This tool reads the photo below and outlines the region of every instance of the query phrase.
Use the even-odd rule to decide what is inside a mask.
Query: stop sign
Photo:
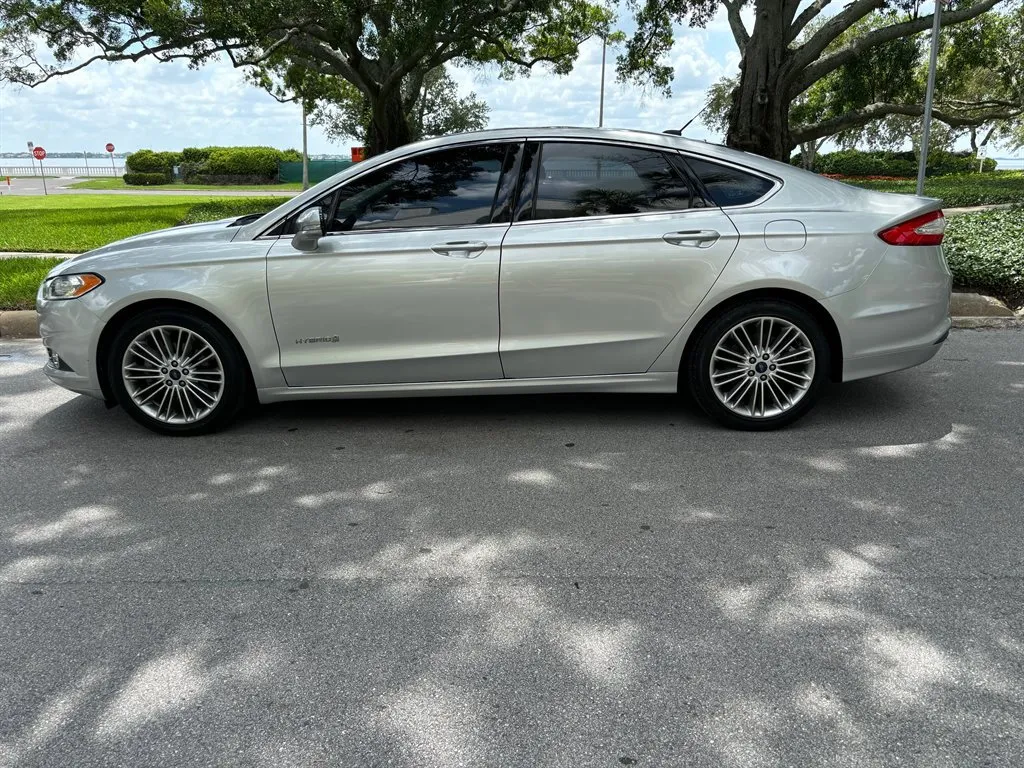
[[[106,152],[110,153],[114,152],[115,148],[114,144],[112,143],[107,143],[105,146]]]
[[[33,157],[38,160],[43,160],[46,156],[46,152],[44,148],[36,145],[32,151]]]

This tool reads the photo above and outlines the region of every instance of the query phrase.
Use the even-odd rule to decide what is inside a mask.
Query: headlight
[[[47,300],[56,300],[73,299],[81,296],[96,288],[103,283],[103,278],[95,274],[86,273],[82,274],[61,275],[48,279],[43,286],[43,298]]]

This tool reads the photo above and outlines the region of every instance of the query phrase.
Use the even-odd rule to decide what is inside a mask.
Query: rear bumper
[[[835,320],[841,335],[843,350],[843,382],[905,369],[925,362],[935,355],[952,327],[949,312],[952,278],[940,247],[890,246],[868,280],[857,289],[825,300],[823,304]]]
[[[844,358],[842,381],[851,381],[898,371],[925,363],[937,354],[949,334],[948,327],[934,343],[925,346],[911,347],[885,353],[854,358]]]

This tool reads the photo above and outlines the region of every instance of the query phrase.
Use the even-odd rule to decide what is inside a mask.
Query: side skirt
[[[332,387],[277,387],[259,389],[258,394],[261,403],[308,399],[383,398],[429,396],[486,395],[537,392],[673,393],[677,391],[678,374],[674,372],[649,372],[642,374],[631,374],[517,379],[338,386]]]

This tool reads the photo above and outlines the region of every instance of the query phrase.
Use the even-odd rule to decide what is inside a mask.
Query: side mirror
[[[296,221],[296,230],[291,242],[294,249],[302,251],[313,251],[317,250],[319,240],[325,233],[321,218],[321,212],[319,207],[315,206],[301,213]]]

